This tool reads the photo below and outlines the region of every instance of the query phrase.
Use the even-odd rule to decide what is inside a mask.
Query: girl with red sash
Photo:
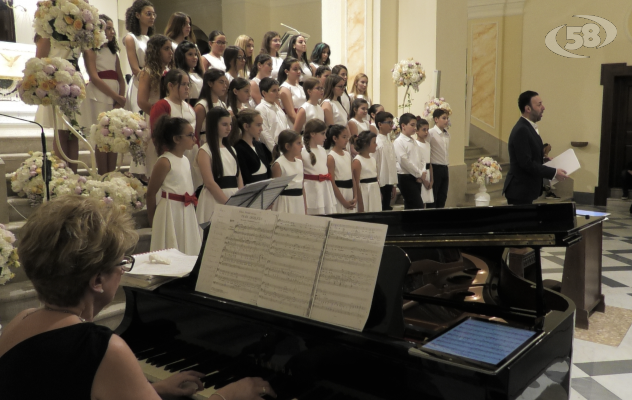
[[[327,164],[327,155],[326,151],[323,147],[325,140],[325,134],[327,127],[323,121],[316,119],[311,119],[305,126],[303,137],[303,141],[304,147],[301,153],[304,169],[304,184],[306,203],[306,214],[310,215],[327,214],[336,213],[336,206],[337,202],[335,197]]]
[[[87,133],[91,126],[96,123],[100,113],[110,111],[114,108],[124,107],[126,103],[125,93],[126,87],[120,64],[118,53],[119,49],[112,19],[102,13],[99,17],[106,22],[105,33],[108,41],[99,51],[87,50],[83,52],[85,66],[91,81],[86,86],[86,98],[80,107],[80,116],[77,120]],[[112,152],[104,153],[96,149],[95,155],[99,174],[111,173],[116,168],[117,154]]]

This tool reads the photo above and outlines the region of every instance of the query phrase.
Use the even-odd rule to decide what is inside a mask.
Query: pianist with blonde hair
[[[44,203],[28,220],[20,232],[19,254],[20,260],[42,303],[42,308],[23,310],[4,328],[0,337],[0,392],[3,400],[45,398],[60,399],[99,399],[103,400],[148,399],[160,400],[160,396],[189,396],[202,389],[201,373],[191,371],[179,373],[152,386],[145,377],[138,362],[128,345],[108,328],[93,324],[94,317],[113,300],[123,273],[133,267],[134,259],[124,254],[135,247],[138,237],[132,220],[129,215],[115,207],[104,207],[95,199],[79,196],[66,196]],[[262,393],[275,395],[268,383],[260,378],[246,378],[220,389],[209,398],[219,400],[257,400]]]

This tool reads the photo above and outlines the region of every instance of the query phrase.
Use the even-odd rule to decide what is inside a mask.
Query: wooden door
[[[617,187],[622,187],[622,183],[621,172],[625,167],[628,162],[632,161],[632,77],[628,76],[623,76],[615,78],[614,124],[613,134],[611,138],[612,145],[610,149],[609,170],[609,176],[608,183],[610,188]]]

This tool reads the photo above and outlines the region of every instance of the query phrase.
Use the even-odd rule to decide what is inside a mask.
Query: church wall
[[[310,56],[315,44],[322,41],[322,32],[321,1],[298,0],[294,1],[286,0],[272,0],[270,8],[270,20],[268,29],[262,32],[257,42],[260,43],[263,33],[268,30],[273,30],[279,32],[282,37],[284,32],[289,31],[289,29],[279,24],[283,23],[311,36],[307,42],[307,56]]]
[[[587,147],[574,149],[582,168],[573,175],[576,192],[593,193],[598,181],[598,169],[601,127],[601,119],[603,88],[600,84],[601,63],[625,63],[632,64],[632,42],[627,31],[630,24],[630,11],[632,6],[625,0],[609,0],[605,2],[597,2],[586,0],[562,0],[558,1],[538,0],[530,0],[525,3],[522,49],[522,68],[521,90],[534,90],[540,93],[546,108],[542,121],[538,124],[544,141],[551,143],[553,148],[552,155],[557,155],[569,148],[571,141],[585,141],[589,143]],[[545,46],[544,39],[547,33],[560,25],[581,26],[592,21],[572,16],[577,14],[592,15],[604,18],[612,22],[618,29],[617,37],[612,43],[600,49],[583,47],[573,52],[591,57],[582,59],[566,58],[555,54]],[[563,47],[565,43],[565,28],[558,33],[558,41]],[[602,41],[606,36],[602,31]]]

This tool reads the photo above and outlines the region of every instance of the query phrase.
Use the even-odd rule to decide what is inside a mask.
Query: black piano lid
[[[576,217],[575,203],[557,203],[553,204],[514,205],[510,206],[455,208],[415,210],[346,214],[327,215],[327,217],[382,224],[388,225],[387,240],[401,238],[431,236],[437,237],[444,236],[458,237],[465,236],[501,235],[555,235],[558,243],[571,236],[577,235],[580,229],[590,224],[602,221],[604,217]]]

